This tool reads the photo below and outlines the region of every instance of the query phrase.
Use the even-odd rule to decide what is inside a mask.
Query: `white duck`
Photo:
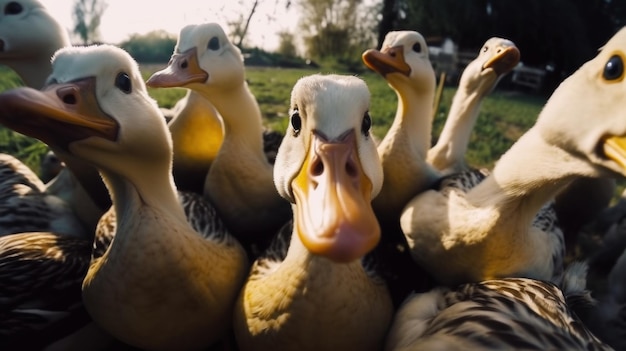
[[[573,284],[566,291],[562,291],[555,285],[549,282],[524,278],[506,278],[462,285],[454,289],[437,288],[426,293],[416,294],[407,299],[395,316],[386,341],[385,350],[460,350],[612,350],[585,327],[576,314],[572,312],[568,303],[573,298],[587,294],[583,286],[576,284],[576,278],[572,279]],[[571,274],[575,275],[584,274],[577,266]]]
[[[252,250],[265,247],[271,238],[290,218],[289,204],[277,194],[272,182],[272,167],[266,157],[263,147],[263,129],[260,109],[245,81],[245,69],[242,56],[238,48],[231,43],[221,27],[213,22],[204,24],[185,26],[180,32],[174,54],[167,68],[152,75],[146,83],[151,87],[167,87],[180,86],[194,90],[210,101],[221,115],[224,123],[224,140],[206,178],[204,194],[216,207],[227,227],[247,248]]]
[[[22,79],[26,85],[37,89],[42,88],[50,71],[50,58],[59,48],[71,45],[67,32],[52,16],[40,1],[34,0],[0,0],[0,7],[0,62],[14,70]]]
[[[381,50],[371,49],[364,52],[362,58],[366,66],[383,76],[399,98],[394,120],[385,137],[378,146],[384,173],[384,180],[380,194],[373,200],[372,205],[383,230],[382,240],[373,253],[382,275],[388,283],[396,306],[400,304],[411,290],[422,291],[430,287],[430,282],[421,268],[416,265],[410,255],[406,241],[399,227],[399,218],[402,210],[409,200],[435,183],[439,177],[438,172],[425,161],[431,138],[433,99],[435,92],[435,74],[430,61],[426,42],[420,33],[413,31],[393,31],[386,35]]]
[[[380,229],[370,204],[371,200],[379,191],[382,183],[382,170],[370,133],[369,92],[363,81],[356,77],[332,75],[313,75],[299,79],[292,91],[290,113],[291,122],[277,156],[274,171],[276,187],[282,196],[293,204],[293,230],[289,238],[279,237],[276,250],[257,260],[240,295],[234,314],[235,335],[240,350],[379,350],[382,346],[393,308],[386,286],[363,267],[362,257],[376,245],[380,236]]]
[[[520,57],[520,52],[511,40],[496,37],[492,37],[486,41],[480,50],[478,56],[466,66],[461,76],[457,90],[453,98],[446,121],[436,144],[428,150],[426,161],[443,174],[457,173],[468,169],[465,159],[471,133],[478,117],[482,101],[495,87],[502,77],[512,70],[518,64]]]
[[[171,173],[172,145],[165,121],[156,104],[148,95],[137,65],[127,53],[116,47],[104,45],[91,47],[62,49],[53,57],[53,72],[44,92],[24,88],[3,94],[0,105],[13,109],[12,116],[23,121],[19,128],[50,143],[57,145],[78,158],[90,161],[98,167],[112,195],[117,219],[115,239],[102,258],[93,262],[83,283],[83,301],[93,320],[117,338],[134,346],[145,349],[203,349],[224,337],[232,315],[232,307],[247,271],[247,259],[241,246],[229,236],[216,218],[213,234],[206,239],[192,229],[179,202]],[[20,117],[31,115],[26,122]]]
[[[546,235],[545,227],[537,226],[534,218],[538,211],[565,186],[578,177],[598,177],[616,173],[626,175],[625,162],[621,155],[620,138],[626,136],[626,120],[621,119],[620,96],[624,93],[622,56],[626,49],[626,30],[622,30],[611,39],[597,57],[588,62],[561,84],[549,100],[540,114],[536,124],[513,145],[497,163],[491,175],[467,192],[452,188],[442,193],[432,190],[420,194],[407,205],[401,217],[401,224],[415,260],[427,269],[442,283],[453,284],[503,277],[519,276],[548,280],[558,280],[555,274],[559,269],[555,254],[562,244],[555,235]]]
[[[5,64],[16,72],[29,87],[40,89],[51,71],[50,60],[56,50],[70,45],[68,33],[38,0],[0,0],[0,8],[4,10],[0,17],[0,63]],[[82,227],[81,231],[89,236],[103,212],[110,207],[110,197],[96,169],[72,158],[68,155],[62,158],[68,167],[59,176],[48,183],[43,191],[51,198],[57,197],[56,206],[58,212],[61,204],[66,207],[67,216],[79,220]],[[44,206],[39,206],[40,215],[33,215],[34,212],[23,214],[29,220],[22,220],[22,224],[28,221],[41,223],[45,217],[49,217]],[[55,228],[39,227],[38,230],[55,230]],[[25,227],[21,231],[32,230]],[[60,218],[57,212],[53,217]]]
[[[422,35],[414,31],[395,31],[387,34],[380,50],[371,49],[364,52],[362,56],[363,62],[370,68],[383,76],[398,97],[398,105],[393,122],[378,148],[385,176],[381,192],[373,201],[373,207],[384,228],[387,223],[397,223],[401,210],[410,199],[433,184],[440,176],[425,160],[431,141],[433,99],[435,92],[435,74],[430,61],[428,47]]]

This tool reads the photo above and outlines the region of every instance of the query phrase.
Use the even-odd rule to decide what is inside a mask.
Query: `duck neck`
[[[465,89],[459,88],[454,96],[446,121],[435,146],[431,149],[429,158],[434,165],[439,169],[446,169],[456,164],[463,164],[466,152],[469,144],[469,140],[478,116],[481,103],[483,98],[483,94],[476,90],[469,92]]]
[[[181,222],[186,222],[186,216],[178,200],[178,195],[171,172],[171,166],[142,167],[142,173],[129,176],[121,176],[114,172],[106,170],[100,170],[101,174],[110,192],[117,219],[118,232],[127,232],[119,228],[124,228],[136,218],[138,212],[143,212],[147,209],[158,214],[163,217],[176,218]]]
[[[395,141],[400,140],[405,140],[407,144],[397,146],[409,148],[419,160],[424,160],[431,143],[432,120],[432,116],[434,92],[414,92],[410,94],[402,93],[396,89],[396,93],[398,100],[398,106],[394,120],[381,144],[380,148],[385,148]],[[399,139],[398,135],[404,135]]]
[[[51,72],[51,68],[50,59],[53,53],[53,52],[47,57],[43,56],[39,57],[31,57],[25,58],[21,57],[13,60],[9,60],[2,62],[15,71],[21,78],[25,85],[37,89],[41,89],[44,85],[47,78]]]
[[[534,126],[516,142],[501,158],[496,164],[491,175],[470,191],[467,195],[468,201],[474,205],[482,207],[494,206],[511,215],[527,214],[530,221],[544,204],[552,199],[564,187],[577,177],[595,175],[593,168],[585,161],[575,157],[559,148],[546,142]]]
[[[245,81],[243,84],[210,99],[222,117],[224,125],[224,140],[220,153],[229,151],[235,147],[238,153],[245,152],[250,155],[251,154],[263,160],[266,159],[263,149],[263,139],[262,135],[263,131],[261,111],[255,98],[250,91]]]

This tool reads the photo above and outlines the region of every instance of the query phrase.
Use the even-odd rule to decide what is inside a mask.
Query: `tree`
[[[143,35],[135,34],[119,45],[128,52],[136,61],[143,63],[164,63],[168,61],[174,50],[177,41],[176,36],[162,30],[155,30]]]
[[[73,16],[75,24],[73,31],[82,41],[83,45],[99,41],[99,28],[101,20],[101,17],[107,7],[107,3],[100,0],[76,0],[74,5]]]
[[[243,14],[240,13],[237,19],[229,22],[228,24],[231,29],[231,33],[230,34],[234,42],[237,47],[242,48],[243,43],[248,30],[249,25],[259,3],[259,0],[254,0],[252,7],[247,17],[244,20]]]
[[[279,46],[277,52],[282,55],[289,58],[293,58],[297,57],[297,49],[295,43],[295,39],[293,34],[289,32],[285,31],[278,32],[279,38]]]
[[[330,57],[344,59],[355,56],[360,59],[360,53],[366,48],[373,46],[375,41],[377,23],[370,20],[371,11],[363,5],[361,0],[300,0],[295,3],[299,6],[301,15],[299,26],[304,34],[303,38],[307,53],[310,57],[321,58],[326,58]]]

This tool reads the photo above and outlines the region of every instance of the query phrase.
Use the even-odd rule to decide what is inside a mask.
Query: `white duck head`
[[[427,44],[423,36],[419,33],[415,31],[392,31],[386,35],[380,51],[373,49],[367,50],[363,53],[362,58],[363,62],[371,69],[383,76],[394,90],[400,90],[409,87],[416,92],[426,92],[430,94],[435,84],[435,75],[429,57],[429,52]]]
[[[601,170],[607,169],[626,176],[626,114],[621,104],[626,98],[626,85],[624,81],[626,74],[626,27],[614,35],[601,50],[596,57],[584,64],[555,90],[538,119],[536,125],[542,132],[543,139],[568,151],[572,154],[587,158],[590,164],[597,166],[588,176],[601,176],[607,174]],[[585,118],[575,118],[580,116]]]
[[[40,91],[24,88],[14,90],[2,96],[2,107],[12,112],[2,114],[3,123],[14,130],[37,138],[58,149],[94,163],[99,169],[108,169],[118,174],[127,174],[129,169],[140,169],[136,165],[138,158],[149,162],[158,159],[165,159],[161,164],[168,168],[166,160],[171,160],[171,141],[164,123],[157,123],[149,118],[135,118],[137,105],[144,111],[153,111],[141,116],[154,116],[158,121],[162,119],[156,103],[148,94],[136,63],[124,50],[108,45],[102,46],[65,48],[57,52],[53,58],[53,73],[49,76],[46,86]],[[134,100],[133,107],[126,102],[130,98]],[[152,147],[145,147],[145,143],[151,143]],[[125,152],[118,152],[121,147]]]
[[[375,146],[370,134],[371,120],[368,112],[369,104],[369,92],[364,82],[356,77],[312,75],[299,80],[294,86],[291,98],[290,121],[285,137],[278,152],[274,168],[275,184],[281,196],[295,204],[294,223],[301,240],[311,252],[328,257],[336,261],[349,262],[361,257],[375,247],[380,237],[380,229],[370,203],[380,190],[383,178],[382,169]],[[340,118],[336,116],[347,116],[350,118]]]
[[[501,78],[508,73],[519,63],[520,57],[520,51],[512,41],[507,39],[496,37],[492,37],[486,41],[480,50],[478,56],[468,64],[464,70],[459,83],[459,87],[471,92],[476,92],[480,95],[483,96],[491,92]]]
[[[147,82],[147,86],[158,87],[176,87],[193,85],[194,89],[209,91],[209,96],[211,89],[227,90],[231,88],[239,88],[244,81],[245,75],[243,57],[239,49],[231,43],[220,25],[215,23],[204,23],[195,25],[188,25],[182,28],[172,57],[167,68],[151,76]]]
[[[49,62],[55,51],[62,47],[69,46],[70,42],[68,33],[51,15],[43,5],[38,0],[0,0],[0,63],[6,64],[17,72],[24,80],[27,85],[37,88],[41,87],[50,70]]]

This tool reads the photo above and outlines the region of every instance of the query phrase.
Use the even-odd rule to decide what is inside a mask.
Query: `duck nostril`
[[[180,66],[182,69],[186,69],[188,66],[188,62],[189,61],[185,60],[181,62]]]
[[[67,94],[62,97],[62,101],[66,104],[73,105],[77,103],[77,99],[76,99],[75,95],[71,94]]]
[[[354,162],[347,162],[346,167],[346,173],[351,177],[355,177],[359,174],[358,173],[357,169],[353,163]]]
[[[313,176],[317,176],[321,175],[324,171],[324,167],[323,162],[322,162],[318,160],[312,165],[311,169],[311,173]]]

